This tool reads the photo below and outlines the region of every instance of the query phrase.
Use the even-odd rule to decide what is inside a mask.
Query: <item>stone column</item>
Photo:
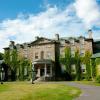
[[[52,63],[50,66],[50,74],[52,77]]]
[[[37,71],[37,77],[40,77],[40,68],[38,68]]]
[[[44,72],[45,72],[44,75],[46,78],[47,74],[47,67],[45,63]]]

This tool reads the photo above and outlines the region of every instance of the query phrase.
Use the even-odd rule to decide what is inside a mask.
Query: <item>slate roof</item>
[[[91,58],[100,58],[100,53],[96,53],[94,54],[93,54]]]
[[[4,61],[5,60],[0,60],[0,64],[2,64]]]
[[[94,42],[100,42],[100,39],[94,39]]]

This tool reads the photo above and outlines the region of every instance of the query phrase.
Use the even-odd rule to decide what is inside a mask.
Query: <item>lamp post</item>
[[[35,69],[33,64],[32,71],[32,84],[34,84],[35,77],[36,73],[35,75]]]
[[[1,71],[0,75],[1,79],[1,84],[3,84],[3,75],[4,69],[5,68],[1,67]]]

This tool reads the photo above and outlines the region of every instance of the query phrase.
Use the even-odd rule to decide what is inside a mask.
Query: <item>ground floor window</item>
[[[26,76],[28,72],[27,65],[24,69],[24,76]]]
[[[86,65],[85,64],[81,64],[81,69],[82,73],[86,73]]]
[[[75,64],[72,64],[71,67],[71,72],[72,74],[76,74],[76,68]]]
[[[48,65],[47,68],[47,74],[50,74],[50,65]]]

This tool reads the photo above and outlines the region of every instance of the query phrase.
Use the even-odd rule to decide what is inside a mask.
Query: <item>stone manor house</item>
[[[10,41],[10,43],[9,47],[3,49],[5,50],[5,51],[10,49],[14,49],[15,46],[16,48],[18,53],[18,57],[20,58],[22,57],[28,59],[32,62],[32,66],[35,68],[36,72],[36,77],[45,77],[50,78],[55,77],[59,74],[57,70],[59,70],[59,58],[61,55],[64,56],[64,51],[66,47],[70,47],[71,53],[72,58],[75,54],[76,49],[79,50],[80,56],[84,56],[85,52],[88,51],[89,51],[93,54],[94,50],[93,52],[93,46],[94,44],[92,36],[92,32],[90,29],[88,32],[89,37],[87,38],[86,38],[82,36],[76,38],[70,37],[69,38],[63,37],[63,38],[58,35],[60,34],[55,34],[55,38],[53,39],[49,39],[44,37],[40,37],[36,36],[34,41],[29,43],[17,44],[15,45],[14,41]],[[85,73],[86,68],[84,64],[82,65],[81,66],[83,73]],[[64,70],[64,66],[62,65],[61,64],[61,68],[62,72]],[[76,65],[72,65],[73,69],[75,66]]]

